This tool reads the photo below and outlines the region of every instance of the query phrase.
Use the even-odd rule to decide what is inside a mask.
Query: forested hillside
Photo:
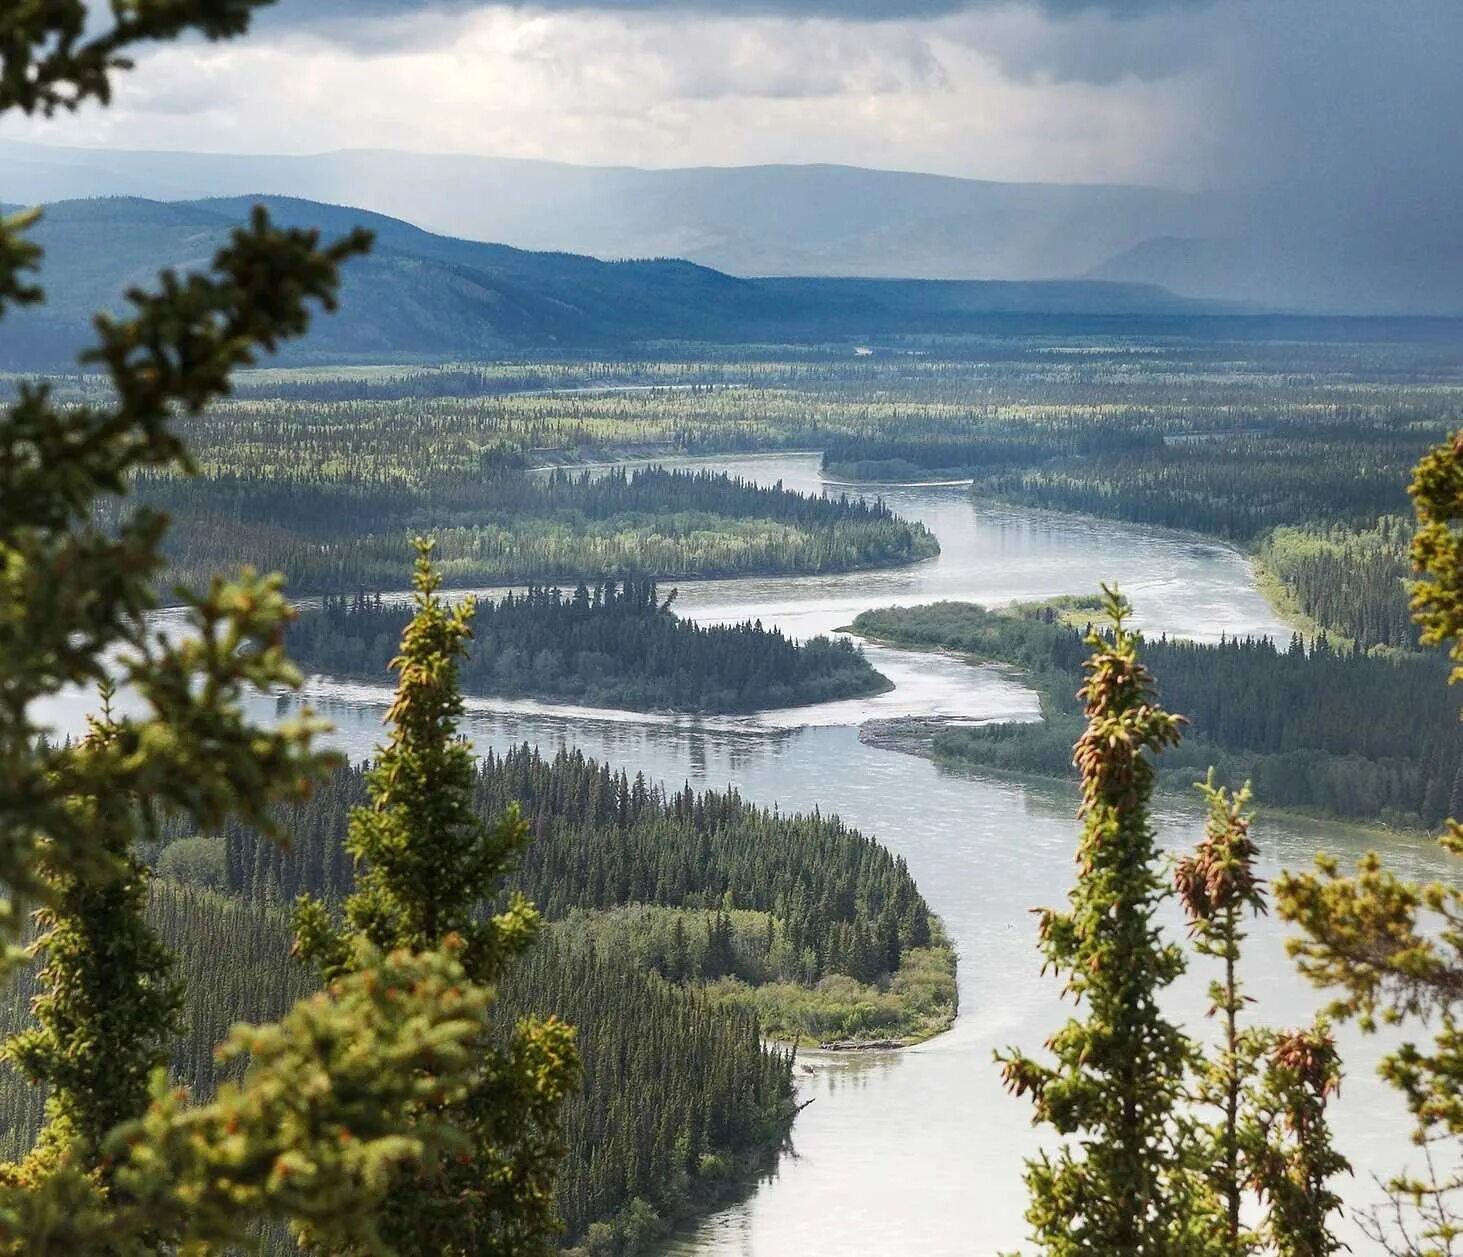
[[[633,1252],[688,1207],[714,1199],[778,1150],[792,1117],[791,1055],[764,1047],[755,1018],[567,937],[550,933],[513,969],[498,991],[499,1026],[508,1028],[526,1014],[557,1013],[575,1026],[586,1069],[583,1084],[568,1100],[563,1114],[566,1155],[555,1196],[570,1247],[593,1236]],[[178,1080],[206,1095],[238,1070],[219,1070],[212,1048],[237,1021],[273,1019],[316,985],[304,966],[291,956],[293,937],[288,911],[264,900],[249,901],[164,880],[155,885],[148,916],[178,958],[178,974],[188,987],[187,1030],[172,1046]],[[0,1117],[3,1155],[16,1156],[29,1147],[40,1125],[43,1095],[26,1087],[6,1067],[0,1074]],[[16,1030],[32,984],[23,978],[0,1008],[0,1033]],[[295,1252],[278,1236],[270,1251]]]
[[[994,319],[1049,314],[1083,318],[1193,315],[1220,308],[1176,296],[1156,286],[1083,280],[1041,281],[768,280],[739,278],[667,255],[613,262],[565,252],[536,252],[435,234],[371,211],[266,194],[188,202],[163,202],[115,196],[50,204],[35,237],[56,260],[49,272],[50,299],[44,309],[17,320],[0,352],[0,367],[48,370],[70,362],[87,340],[92,311],[119,305],[124,290],[166,268],[203,264],[258,202],[266,204],[278,222],[340,234],[360,224],[376,232],[377,246],[347,276],[340,316],[319,326],[297,359],[341,362],[420,357],[427,360],[517,352],[627,348],[644,341],[748,342],[862,337],[877,329],[894,334],[915,326],[932,332],[966,330]]]
[[[1323,634],[1308,649],[1297,636],[1287,646],[1247,639],[1208,644],[1162,639],[1143,644],[1165,706],[1190,720],[1183,743],[1160,759],[1160,779],[1184,790],[1212,764],[1223,781],[1237,786],[1250,779],[1259,804],[1363,821],[1434,828],[1463,809],[1463,735],[1447,685],[1447,662],[1433,653],[1380,656],[1333,649]],[[1081,662],[1089,653],[1080,631],[1043,606],[996,613],[965,602],[940,604],[865,612],[855,621],[855,630],[881,640],[958,650],[976,661],[1006,662],[1028,670],[1042,693],[1046,718],[1039,724],[1005,724],[937,731],[932,752],[939,758],[1063,777],[1070,776]]]
[[[589,1239],[632,1247],[661,1232],[665,1220],[728,1189],[780,1144],[792,1115],[789,1054],[762,1046],[762,1031],[805,1040],[896,1037],[943,1029],[954,1015],[953,958],[902,860],[830,817],[776,815],[727,792],[665,794],[644,781],[567,751],[548,761],[526,746],[481,763],[473,806],[488,817],[519,801],[534,839],[509,888],[530,896],[554,926],[509,973],[499,996],[500,1027],[527,1013],[557,1013],[576,1027],[586,1076],[564,1111],[568,1158],[557,1187],[569,1244]],[[275,1016],[313,983],[290,953],[292,932],[285,906],[307,891],[338,905],[355,884],[343,843],[349,809],[367,801],[364,768],[337,771],[310,799],[280,813],[291,841],[283,848],[236,824],[211,839],[168,828],[149,915],[178,960],[189,994],[187,1031],[172,1048],[178,1076],[207,1094],[222,1079],[211,1047],[234,1020]],[[11,1152],[26,1145],[39,1125],[41,1097],[4,1072],[0,1107]],[[0,1032],[16,1027],[32,987],[25,976],[0,1011]]]
[[[582,583],[571,593],[540,586],[478,603],[472,644],[460,672],[465,692],[482,695],[527,696],[618,708],[696,712],[742,712],[815,703],[878,692],[890,686],[847,638],[818,637],[799,644],[758,622],[703,627],[673,614],[674,589],[663,601],[654,579]],[[303,609],[288,630],[286,642],[292,658],[309,670],[378,680],[410,614],[405,606],[359,595],[352,598],[326,597],[320,606]]]

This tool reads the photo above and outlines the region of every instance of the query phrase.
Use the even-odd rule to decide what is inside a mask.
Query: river
[[[952,1032],[904,1052],[833,1057],[805,1054],[799,1085],[808,1105],[775,1172],[740,1202],[694,1225],[665,1246],[665,1257],[857,1257],[986,1255],[1018,1246],[1024,1237],[1021,1161],[1038,1147],[1027,1103],[1004,1094],[991,1052],[1012,1043],[1034,1051],[1064,1015],[1054,978],[1040,976],[1030,907],[1060,902],[1072,878],[1074,790],[951,771],[914,757],[860,744],[857,726],[866,719],[913,714],[981,720],[1035,717],[1034,696],[1001,670],[970,667],[942,655],[869,647],[871,660],[896,683],[895,691],[873,698],[721,722],[665,719],[527,703],[472,702],[466,730],[480,749],[535,742],[549,752],[564,743],[675,786],[735,786],[751,798],[789,810],[833,811],[902,855],[959,949],[961,1014]],[[952,598],[988,603],[1094,591],[1099,579],[1118,580],[1145,631],[1212,640],[1224,634],[1289,634],[1257,591],[1245,557],[1224,546],[1161,530],[973,504],[962,486],[907,486],[879,490],[896,512],[928,524],[942,543],[941,556],[907,568],[817,577],[724,580],[682,585],[676,610],[704,621],[760,618],[800,637],[836,629],[869,607]],[[1336,1111],[1339,1140],[1357,1171],[1343,1192],[1352,1203],[1374,1198],[1371,1175],[1390,1172],[1407,1153],[1407,1121],[1400,1099],[1373,1076],[1381,1044],[1342,1030],[1347,1076]],[[1295,1025],[1320,1003],[1283,955],[1283,926],[1267,917],[1252,925],[1245,972],[1261,1018]],[[1352,858],[1371,844],[1352,829],[1267,817],[1256,828],[1267,872],[1307,865],[1317,849]],[[379,735],[385,690],[312,679],[308,700],[337,724],[337,743],[353,755],[366,755]],[[806,491],[822,491],[815,454],[674,461],[717,468]],[[1413,876],[1445,873],[1442,853],[1421,839],[1387,838],[1392,866]],[[1186,800],[1164,800],[1156,818],[1166,844],[1192,843],[1203,818]],[[1174,1009],[1201,1027],[1205,972],[1195,971],[1174,995]],[[60,728],[80,727],[75,699],[53,704],[49,713]]]

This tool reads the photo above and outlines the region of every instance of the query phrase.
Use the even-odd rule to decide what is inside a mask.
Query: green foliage
[[[1279,1257],[1324,1257],[1350,1249],[1331,1231],[1331,1218],[1344,1204],[1330,1185],[1333,1179],[1351,1170],[1348,1162],[1334,1148],[1326,1115],[1329,1101],[1340,1089],[1341,1069],[1333,1040],[1323,1018],[1311,1029],[1249,1037],[1248,1048],[1251,1057],[1263,1052],[1263,1064],[1247,1095],[1238,1142],[1249,1171],[1248,1182],[1267,1209],[1261,1237]]]
[[[1407,594],[1410,567],[1407,556],[1412,524],[1401,517],[1383,516],[1375,528],[1358,532],[1344,527],[1284,527],[1273,530],[1256,551],[1264,573],[1278,582],[1288,599],[1318,626],[1365,651],[1377,647],[1409,649],[1417,645],[1417,630],[1410,617]]]
[[[926,528],[897,518],[881,503],[827,499],[752,484],[721,474],[648,468],[599,475],[558,473],[547,479],[506,472],[444,470],[433,453],[380,481],[366,476],[339,481],[337,468],[323,475],[297,468],[282,476],[260,477],[252,451],[236,466],[195,482],[162,475],[139,485],[144,499],[178,519],[168,556],[183,574],[238,560],[241,553],[288,570],[297,587],[314,593],[397,587],[401,546],[426,522],[437,540],[436,561],[445,583],[456,586],[520,580],[591,580],[636,576],[683,578],[846,570],[916,561],[939,552]]]
[[[1173,891],[1159,881],[1160,856],[1147,813],[1156,774],[1150,757],[1178,744],[1181,719],[1158,707],[1150,674],[1138,658],[1138,639],[1124,627],[1128,605],[1104,586],[1110,633],[1090,632],[1082,698],[1087,721],[1075,748],[1085,821],[1069,912],[1041,911],[1040,947],[1048,965],[1065,979],[1064,993],[1089,1007],[1086,1021],[1070,1020],[1048,1040],[1054,1066],[1012,1051],[1000,1058],[1009,1089],[1033,1096],[1037,1118],[1067,1137],[1058,1151],[1028,1163],[1029,1220],[1042,1251],[1053,1254],[1186,1254],[1240,1257],[1260,1251],[1324,1257],[1340,1248],[1328,1226],[1340,1203],[1328,1183],[1348,1166],[1331,1145],[1325,1105],[1339,1082],[1339,1064],[1325,1026],[1284,1035],[1239,1025],[1247,999],[1239,979],[1244,916],[1266,910],[1249,832],[1248,787],[1233,796],[1209,779],[1200,786],[1209,811],[1203,841],[1175,865]],[[1166,941],[1155,919],[1162,900],[1176,892],[1186,912],[1197,955],[1222,962],[1222,975],[1209,985],[1210,1015],[1222,1015],[1222,1041],[1211,1056],[1161,1013],[1159,995],[1186,967],[1182,951]],[[1257,1230],[1245,1223],[1246,1202],[1255,1197],[1265,1207]]]
[[[222,1050],[224,1062],[249,1060],[245,1075],[202,1105],[169,1088],[160,1065],[181,1003],[170,956],[145,918],[147,878],[138,854],[167,814],[203,830],[234,814],[268,827],[272,805],[305,792],[328,763],[311,745],[318,726],[309,719],[266,732],[244,722],[242,695],[298,683],[279,643],[288,611],[277,578],[214,579],[206,594],[180,589],[182,635],[166,637],[150,631],[166,518],[119,504],[130,480],[149,471],[185,476],[194,470],[177,425],[229,391],[230,373],[306,330],[311,306],[334,307],[340,263],[369,245],[362,231],[322,248],[316,231],[276,229],[261,209],[217,250],[211,274],[161,274],[155,291],[129,290],[127,317],[96,316],[97,345],[82,360],[106,374],[106,401],[59,406],[46,385],[22,384],[0,422],[0,880],[6,888],[5,927],[19,933],[16,903],[40,902],[35,1023],[8,1041],[7,1059],[49,1090],[46,1126],[34,1155],[0,1169],[0,1250],[21,1255],[192,1252],[246,1242],[261,1224],[288,1222],[302,1238],[332,1251],[387,1252],[371,1218],[401,1173],[436,1174],[462,1137],[441,1114],[482,1081],[476,1052],[488,994],[472,985],[450,949],[415,954],[354,950],[354,973],[269,1026],[237,1028]],[[245,30],[254,0],[136,0],[100,14],[79,0],[11,5],[0,19],[0,108],[48,113],[107,98],[132,45],[192,32],[219,39]],[[102,716],[81,744],[53,746],[31,719],[33,704],[70,686],[102,685],[105,702],[114,678],[138,694],[144,716]],[[24,216],[0,224],[0,304],[36,304],[41,293],[26,277],[40,261]]]
[[[1335,860],[1318,856],[1316,872],[1282,877],[1277,886],[1279,913],[1303,932],[1289,944],[1302,972],[1316,984],[1339,992],[1330,1010],[1334,1016],[1357,1019],[1364,1030],[1412,1017],[1435,1027],[1431,1045],[1407,1042],[1384,1058],[1380,1072],[1402,1092],[1415,1122],[1414,1140],[1422,1148],[1423,1166],[1400,1171],[1388,1184],[1394,1201],[1390,1216],[1374,1214],[1368,1227],[1371,1237],[1391,1253],[1436,1257],[1455,1252],[1463,1238],[1463,1033],[1458,1004],[1463,994],[1463,891],[1443,881],[1424,884],[1405,881],[1388,872],[1375,852],[1367,854],[1354,876],[1342,876]],[[1456,666],[1463,658],[1462,552],[1456,535],[1463,493],[1463,445],[1455,436],[1420,460],[1411,488],[1419,522],[1412,554],[1421,578],[1414,589],[1413,604],[1425,644],[1449,645]],[[1454,818],[1441,840],[1451,851],[1463,852],[1463,830]]]
[[[478,1077],[477,1043],[483,1031],[487,993],[467,982],[461,966],[449,950],[421,955],[357,953],[358,972],[294,1007],[276,1025],[237,1027],[220,1050],[223,1061],[248,1057],[243,1084],[226,1084],[208,1104],[191,1104],[158,1070],[146,1110],[109,1133],[102,1149],[113,1184],[107,1192],[69,1156],[34,1181],[26,1168],[7,1171],[0,1189],[0,1251],[33,1257],[94,1252],[135,1257],[157,1252],[159,1236],[170,1236],[188,1253],[247,1242],[258,1220],[289,1220],[300,1238],[323,1251],[389,1253],[371,1214],[404,1164],[429,1175],[463,1150],[462,1132],[440,1116],[449,1102],[465,1095]]]
[[[896,971],[906,950],[931,945],[932,916],[903,859],[831,816],[782,815],[746,802],[735,790],[695,792],[689,786],[673,794],[567,749],[548,760],[526,745],[500,756],[491,752],[477,768],[472,807],[476,817],[498,817],[510,806],[520,806],[534,837],[506,888],[529,897],[550,921],[580,909],[601,910],[637,903],[674,908],[759,911],[775,916],[786,933],[790,975],[807,984],[836,971],[870,984]],[[342,858],[345,815],[365,797],[365,770],[353,767],[336,773],[311,800],[281,810],[277,818],[291,839],[283,850],[238,823],[226,827],[226,867],[230,889],[261,902],[286,902],[303,892],[339,901],[355,887],[352,863]]]
[[[1222,1044],[1198,1068],[1192,1095],[1197,1104],[1219,1109],[1220,1117],[1206,1133],[1210,1160],[1204,1175],[1223,1215],[1222,1231],[1212,1237],[1215,1251],[1231,1257],[1267,1250],[1290,1257],[1321,1257],[1346,1248],[1331,1232],[1331,1220],[1342,1204],[1329,1182],[1351,1168],[1332,1146],[1326,1111],[1330,1096],[1339,1089],[1340,1063],[1324,1020],[1309,1029],[1281,1033],[1254,1027],[1241,1030],[1240,1017],[1250,1002],[1239,978],[1245,916],[1267,912],[1265,894],[1253,866],[1259,851],[1250,836],[1249,787],[1233,795],[1213,785],[1213,773],[1199,788],[1208,808],[1205,833],[1195,851],[1176,862],[1175,885],[1189,921],[1195,952],[1223,963],[1222,977],[1209,983],[1210,1014],[1223,1016]],[[1252,1194],[1264,1208],[1258,1227],[1252,1230],[1242,1220],[1247,1197]]]
[[[1435,655],[1371,655],[1335,650],[1323,635],[1307,649],[1296,637],[1283,650],[1267,640],[1233,639],[1210,644],[1165,639],[1145,644],[1145,657],[1162,681],[1164,701],[1191,721],[1184,745],[1168,752],[1158,778],[1161,787],[1185,788],[1212,765],[1220,779],[1237,785],[1249,778],[1265,804],[1328,815],[1419,827],[1440,825],[1463,796],[1463,733],[1442,683],[1447,670]],[[1085,649],[1080,632],[1063,623],[1058,608],[1039,607],[992,612],[971,604],[940,603],[914,608],[891,608],[862,613],[854,629],[883,640],[959,650],[979,660],[1006,662],[1026,669],[1043,700],[1044,723],[1006,724],[936,731],[931,749],[937,758],[1047,775],[1067,776],[1079,718],[1072,699]]]
[[[416,952],[444,946],[460,953],[467,978],[476,983],[492,982],[534,941],[538,915],[520,894],[494,915],[484,912],[528,839],[528,829],[511,807],[492,825],[472,809],[472,751],[455,733],[463,707],[456,674],[474,607],[471,599],[450,610],[439,597],[429,542],[419,540],[415,573],[416,607],[391,666],[400,676],[388,719],[392,733],[365,782],[372,802],[351,812],[346,845],[357,865],[356,891],[343,904],[351,936],[334,927],[321,901],[301,899],[296,915],[298,953],[316,963],[327,981],[357,970],[361,943]],[[392,1251],[438,1255],[491,1253],[524,1257],[551,1250],[559,1226],[553,1210],[553,1180],[562,1151],[558,1135],[558,1109],[579,1073],[572,1029],[553,1018],[520,1020],[505,1045],[480,1044],[479,1076],[464,1096],[440,1098],[422,1120],[448,1122],[464,1135],[459,1157],[436,1176],[401,1175],[379,1221]]]
[[[1435,645],[1448,643],[1456,666],[1452,680],[1463,678],[1463,543],[1458,530],[1463,518],[1463,431],[1446,443],[1429,452],[1417,466],[1411,489],[1419,524],[1412,550],[1413,563],[1423,578],[1414,587],[1413,605],[1424,643]]]
[[[43,992],[32,1001],[34,1024],[5,1041],[2,1057],[47,1094],[47,1121],[29,1173],[71,1156],[95,1158],[110,1130],[146,1109],[150,1078],[167,1062],[166,1040],[177,1031],[183,991],[172,975],[172,958],[145,919],[149,873],[136,852],[136,804],[126,794],[70,798],[72,810],[84,817],[98,849],[109,859],[93,871],[51,870],[51,901],[37,915],[39,934],[33,949],[45,958],[38,977]],[[107,710],[77,752],[80,756],[109,754],[119,731]]]
[[[581,585],[568,597],[558,589],[534,586],[477,609],[472,646],[460,665],[467,693],[534,697],[642,710],[741,712],[827,701],[875,692],[889,684],[848,640],[819,637],[799,643],[752,620],[736,625],[698,626],[671,613],[675,590],[662,602],[654,580],[607,581]],[[375,677],[386,654],[384,642],[398,638],[407,614],[403,608],[359,595],[352,599],[326,598],[319,609],[305,609],[290,627],[286,640],[293,657],[304,667],[329,673]]]
[[[1149,672],[1138,662],[1136,640],[1124,625],[1129,609],[1115,592],[1107,592],[1112,638],[1092,634],[1083,697],[1088,723],[1075,751],[1082,782],[1083,833],[1077,853],[1079,875],[1066,913],[1044,908],[1040,914],[1040,948],[1047,964],[1064,978],[1064,992],[1087,1008],[1086,1020],[1071,1019],[1048,1040],[1055,1062],[1049,1065],[1014,1050],[1000,1057],[1009,1089],[1033,1097],[1035,1120],[1076,1139],[1028,1163],[1029,1213],[1034,1237],[1047,1254],[1137,1257],[1199,1252],[1206,1227],[1190,1131],[1181,1109],[1194,1046],[1158,1009],[1159,994],[1184,970],[1181,949],[1161,941],[1154,919],[1163,894],[1155,835],[1147,817],[1155,770],[1149,756],[1178,742],[1180,720],[1155,705]]]
[[[1239,1020],[1247,1002],[1237,973],[1244,939],[1243,920],[1247,912],[1258,916],[1266,911],[1265,899],[1252,865],[1258,850],[1249,835],[1248,788],[1233,797],[1214,785],[1212,774],[1200,787],[1208,810],[1205,834],[1196,851],[1179,859],[1175,869],[1175,885],[1190,922],[1190,932],[1196,954],[1223,962],[1223,977],[1209,983],[1210,1013],[1223,1016],[1223,1041],[1219,1054],[1206,1062],[1199,1073],[1197,1092],[1201,1101],[1219,1107],[1223,1114],[1212,1137],[1218,1157],[1209,1172],[1211,1184],[1224,1207],[1226,1252],[1237,1255],[1250,1250],[1253,1239],[1240,1227],[1246,1177],[1241,1166],[1241,1103],[1247,1080],[1255,1068],[1255,1038],[1242,1039]]]

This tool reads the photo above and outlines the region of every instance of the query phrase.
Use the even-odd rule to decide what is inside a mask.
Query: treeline
[[[939,552],[933,536],[921,525],[901,520],[880,502],[813,497],[720,474],[650,468],[601,474],[535,476],[492,470],[425,478],[345,480],[270,470],[221,472],[201,481],[161,479],[141,483],[140,495],[175,519],[167,541],[172,579],[203,580],[216,569],[247,562],[262,570],[282,570],[296,593],[334,593],[395,588],[411,535],[429,532],[439,541],[435,557],[447,583],[457,585],[533,580],[557,581],[648,576],[675,578],[839,571],[912,562]]]
[[[634,903],[698,909],[747,909],[772,914],[786,931],[786,957],[777,974],[810,984],[835,971],[869,983],[897,971],[905,950],[929,947],[933,937],[930,911],[903,862],[873,840],[818,812],[784,816],[747,802],[735,790],[672,793],[570,750],[560,750],[551,760],[525,745],[482,760],[475,784],[474,807],[489,817],[518,802],[533,830],[533,842],[507,888],[523,891],[551,921],[578,909],[603,910]],[[347,811],[366,800],[363,765],[343,767],[308,800],[280,814],[290,842],[283,849],[239,825],[228,826],[214,848],[212,869],[226,890],[263,903],[288,903],[303,892],[338,901],[353,888],[353,870],[343,847]]]
[[[1198,531],[1249,544],[1277,525],[1323,524],[1370,528],[1379,516],[1405,511],[1408,470],[1439,434],[1435,426],[1422,429],[1319,424],[1302,430],[1221,433],[1192,439],[1174,439],[1138,450],[1115,450],[1047,466],[1002,470],[978,479],[973,492],[1038,507],[1113,517],[1136,522]]]
[[[1291,600],[1312,619],[1364,650],[1374,647],[1414,648],[1418,635],[1411,617],[1409,588],[1414,576],[1409,555],[1412,525],[1405,517],[1383,516],[1376,528],[1356,533],[1344,528],[1278,528],[1266,537],[1258,552],[1267,574],[1277,580]]]
[[[1329,409],[1319,418],[1300,405],[1292,413],[1233,415],[1226,425],[1204,430],[1198,404],[1193,412],[1047,413],[1018,420],[991,417],[984,424],[833,438],[825,444],[824,467],[830,474],[862,480],[970,476],[976,497],[1212,534],[1257,552],[1296,610],[1334,634],[1363,646],[1411,647],[1415,642],[1404,584],[1410,526],[1402,522],[1409,469],[1443,429],[1445,415],[1422,406]],[[1202,398],[1208,381],[1194,380],[1194,390]]]
[[[828,701],[876,692],[889,685],[849,640],[821,636],[800,644],[757,622],[702,627],[671,613],[674,590],[663,602],[654,579],[582,583],[570,594],[543,585],[480,604],[473,622],[474,639],[459,674],[466,693],[534,697],[633,709],[699,712],[744,712]],[[379,678],[410,616],[409,607],[358,594],[350,598],[327,596],[319,607],[303,609],[286,634],[290,657],[309,670]]]
[[[1282,648],[1267,639],[1233,639],[1213,645],[1165,639],[1144,643],[1144,660],[1156,676],[1164,705],[1190,720],[1182,746],[1164,754],[1158,766],[1167,783],[1185,788],[1212,763],[1226,782],[1252,780],[1259,803],[1349,819],[1431,828],[1463,809],[1463,732],[1446,688],[1447,665],[1436,653],[1383,656],[1334,649],[1322,633],[1309,650],[1297,636]],[[1069,776],[1081,662],[1089,653],[1080,631],[1039,609],[1019,615],[990,612],[970,604],[946,603],[863,613],[854,624],[859,631],[890,640],[940,646],[1028,668],[1042,692],[1049,719],[1040,725],[1006,725],[938,731],[932,747],[938,757],[1051,775]]]
[[[995,469],[1041,463],[1055,458],[1152,452],[1163,448],[1164,436],[1155,426],[1087,419],[1083,422],[1047,426],[1030,423],[991,421],[952,432],[938,430],[922,437],[857,435],[831,437],[826,441],[822,461],[824,471],[831,476],[873,480],[907,476],[983,476]]]

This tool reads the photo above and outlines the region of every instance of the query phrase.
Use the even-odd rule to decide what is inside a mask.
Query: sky
[[[1191,189],[1295,185],[1297,197],[1346,196],[1361,214],[1383,187],[1389,200],[1454,211],[1463,181],[1454,132],[1463,113],[1463,81],[1453,63],[1463,39],[1463,3],[1454,0],[614,0],[488,6],[466,0],[282,0],[245,41],[215,45],[192,42],[144,54],[140,73],[122,78],[113,107],[46,122],[8,121],[0,135],[55,143],[297,154],[349,147],[385,147],[658,167],[776,162],[838,162],[1008,180],[1130,182]]]

